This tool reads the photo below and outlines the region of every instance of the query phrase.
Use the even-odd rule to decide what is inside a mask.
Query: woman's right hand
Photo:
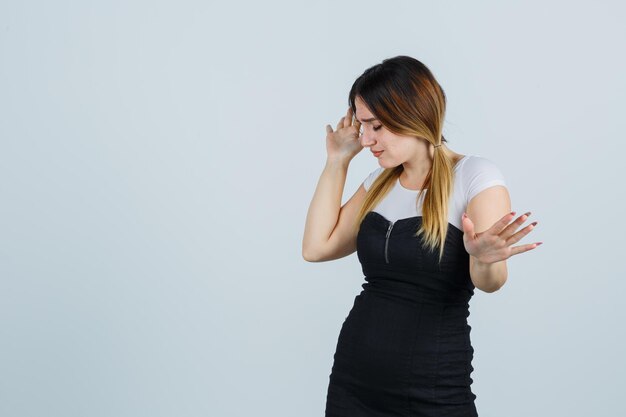
[[[351,108],[349,108],[347,114],[340,119],[334,132],[330,125],[326,125],[326,133],[327,131],[326,141],[327,155],[329,159],[345,159],[349,161],[360,152],[363,148],[360,142],[359,137],[360,122],[355,119],[353,125],[353,113]]]

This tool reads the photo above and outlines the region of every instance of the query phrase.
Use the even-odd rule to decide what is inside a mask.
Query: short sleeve
[[[384,169],[383,167],[379,167],[370,173],[365,179],[363,183],[363,185],[366,191],[368,191],[370,187],[378,176]]]
[[[463,171],[464,187],[466,199],[466,204],[480,192],[490,187],[498,185],[506,186],[504,175],[496,164],[489,159],[479,156],[473,156],[464,164]]]

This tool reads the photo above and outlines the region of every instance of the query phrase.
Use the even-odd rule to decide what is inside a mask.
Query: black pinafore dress
[[[343,324],[339,335],[328,387],[325,412],[325,417],[380,417],[384,416],[421,417],[447,416],[478,417],[474,401],[476,397],[471,390],[473,349],[470,339],[469,302],[475,291],[469,273],[469,255],[464,248],[462,231],[449,222],[442,262],[438,264],[438,250],[430,252],[422,248],[422,239],[414,236],[420,225],[422,216],[409,217],[392,222],[376,211],[370,211],[361,224],[357,237],[357,254],[366,280]]]

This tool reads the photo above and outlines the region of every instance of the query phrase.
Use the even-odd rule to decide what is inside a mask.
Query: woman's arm
[[[319,180],[307,214],[302,246],[302,255],[305,260],[312,262],[319,262],[337,259],[353,253],[356,249],[356,235],[357,231],[354,227],[354,220],[363,201],[366,193],[362,185],[347,203],[341,208],[341,202],[350,160],[345,158],[328,158],[324,169]]]
[[[336,225],[341,207],[341,201],[349,164],[345,159],[329,158],[321,175],[308,210],[305,227],[302,248],[302,254],[304,259],[308,261],[312,261],[319,256],[321,249],[328,241]]]
[[[349,255],[356,250],[356,231],[354,225],[354,219],[365,197],[366,193],[362,185],[345,205],[341,208],[341,201],[349,164],[352,159],[363,149],[358,138],[358,123],[354,121],[352,109],[348,108],[346,115],[340,119],[334,132],[330,125],[326,125],[326,137],[327,159],[325,167],[321,175],[308,211],[302,244],[302,257],[308,261],[317,262],[335,259]]]
[[[470,274],[475,287],[485,292],[490,293],[497,291],[503,286],[507,279],[508,274],[506,260],[501,261],[489,264],[482,263],[470,255]]]
[[[490,227],[505,214],[511,212],[511,203],[509,194],[506,187],[498,185],[486,189],[477,194],[469,203],[466,210],[468,216],[473,223],[475,232],[479,233],[484,231]],[[494,292],[501,288],[506,282],[508,274],[506,260],[501,261],[489,264],[482,263],[472,256],[470,256],[470,276],[476,288],[488,293]]]

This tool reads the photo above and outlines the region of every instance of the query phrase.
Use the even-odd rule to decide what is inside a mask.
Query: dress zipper
[[[390,222],[390,224],[387,231],[385,245],[385,259],[387,264],[389,263],[388,256],[388,243],[390,234],[394,224],[394,222]]]

